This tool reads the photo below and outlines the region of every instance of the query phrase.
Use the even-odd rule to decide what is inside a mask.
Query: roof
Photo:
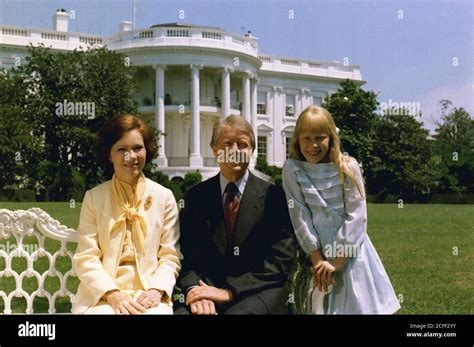
[[[150,28],[161,27],[170,27],[189,28],[204,28],[216,30],[222,30],[223,32],[223,29],[218,27],[204,26],[190,24],[177,22],[173,22],[175,23],[170,23],[156,24],[151,26]]]

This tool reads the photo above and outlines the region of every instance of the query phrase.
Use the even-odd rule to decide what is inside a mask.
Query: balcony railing
[[[65,50],[84,49],[91,45],[103,46],[104,37],[97,35],[90,35],[82,33],[66,32],[60,32],[52,30],[29,28],[22,28],[6,25],[0,25],[0,44],[16,45],[21,46],[27,46],[31,44],[36,45],[43,43],[48,47],[55,49]]]
[[[266,71],[272,71],[294,73],[329,77],[348,78],[357,80],[361,80],[360,68],[356,65],[348,65],[338,62],[329,62],[315,61],[282,57],[267,55],[260,55],[258,56],[262,64],[261,70]]]
[[[226,32],[220,29],[214,29],[194,27],[186,27],[182,28],[172,27],[154,27],[154,28],[126,31],[117,33],[109,36],[104,44],[108,45],[110,49],[116,49],[137,47],[144,46],[181,46],[179,45],[188,46],[205,47],[235,51],[251,55],[257,58],[257,40],[253,37],[242,36],[235,34]]]

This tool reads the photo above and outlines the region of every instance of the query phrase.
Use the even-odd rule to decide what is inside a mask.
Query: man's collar
[[[249,177],[249,170],[247,169],[244,175],[235,181],[235,183],[241,195],[243,195],[243,193]],[[221,197],[224,193],[225,189],[227,185],[230,181],[221,173],[220,172],[219,176],[221,191]]]

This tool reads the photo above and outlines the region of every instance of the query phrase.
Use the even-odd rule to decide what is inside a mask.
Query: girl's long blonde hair
[[[330,162],[339,166],[339,177],[344,187],[344,191],[346,191],[346,176],[350,179],[357,188],[361,197],[364,198],[361,188],[357,182],[351,169],[349,168],[348,163],[351,159],[348,155],[343,155],[341,151],[341,144],[332,115],[324,108],[316,106],[309,106],[299,115],[291,141],[290,156],[292,158],[301,161],[306,161],[306,160],[301,151],[299,142],[298,140],[301,133],[306,130],[315,133],[328,134],[329,138],[329,146],[328,150]]]

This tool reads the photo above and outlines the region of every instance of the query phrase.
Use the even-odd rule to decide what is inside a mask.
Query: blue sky
[[[352,64],[360,65],[363,79],[367,81],[363,89],[379,91],[379,102],[419,102],[423,113],[422,120],[427,128],[434,129],[433,120],[439,117],[438,100],[445,98],[451,99],[456,107],[464,107],[474,116],[474,63],[474,2],[470,0],[429,1],[425,0],[393,1],[350,1],[334,0],[330,1],[226,0],[195,0],[191,1],[169,0],[136,0],[136,28],[145,28],[157,23],[180,22],[220,27],[228,31],[242,34],[248,30],[259,37],[259,52],[301,58],[342,61],[346,56]],[[0,24],[45,28],[52,28],[52,16],[57,8],[64,8],[68,11],[74,10],[76,18],[70,20],[70,30],[95,34],[110,34],[116,32],[121,20],[133,20],[132,0],[105,1],[93,0],[0,0]],[[180,11],[184,11],[184,19],[179,18]],[[290,18],[290,11],[295,16]]]

